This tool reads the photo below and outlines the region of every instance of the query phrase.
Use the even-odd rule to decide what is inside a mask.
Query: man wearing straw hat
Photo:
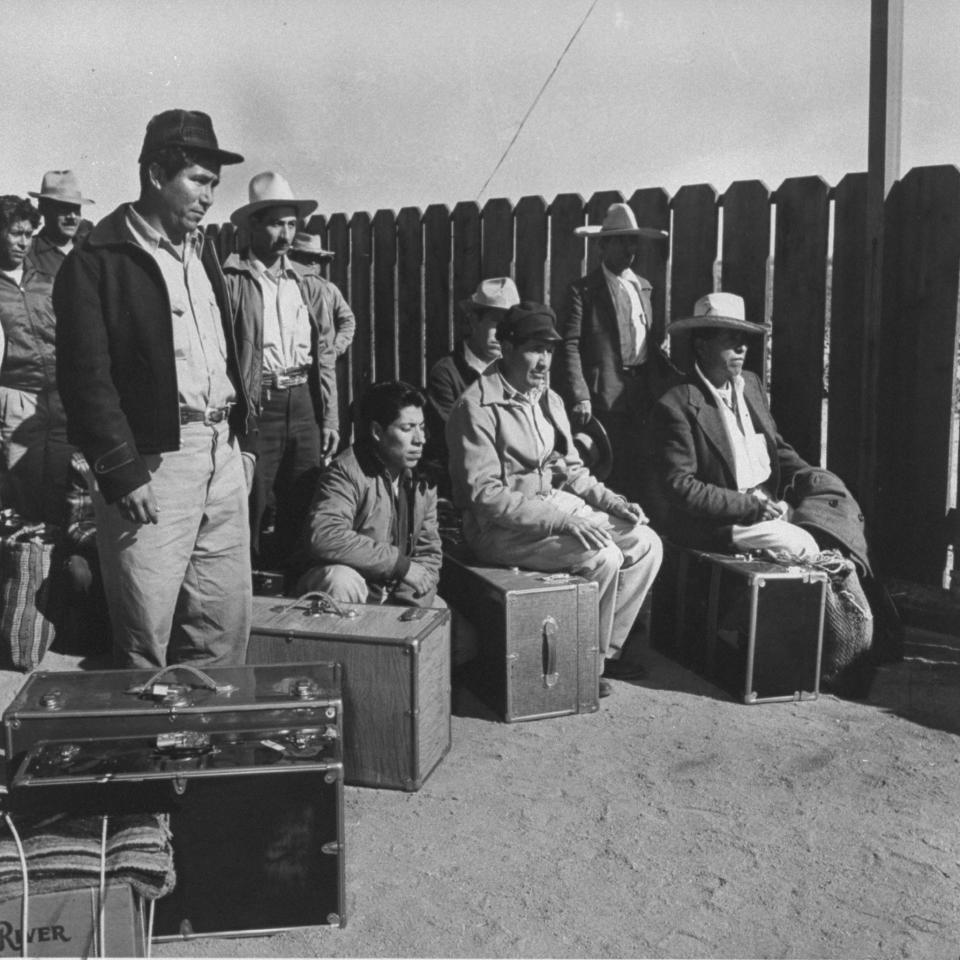
[[[575,234],[598,242],[601,262],[594,270],[572,284],[558,316],[558,328],[563,341],[559,347],[553,385],[566,402],[573,427],[583,426],[593,414],[600,420],[610,438],[615,454],[608,485],[650,510],[651,473],[647,424],[653,402],[680,376],[652,335],[651,284],[631,270],[641,239],[663,240],[668,236],[664,231],[638,226],[632,209],[626,203],[614,203],[608,208],[601,224],[576,228]]]
[[[97,483],[93,496],[101,570],[114,634],[115,665],[146,669],[186,662],[199,665],[243,663],[252,611],[246,472],[253,460],[239,449],[253,432],[247,386],[241,376],[225,281],[214,250],[198,228],[212,202],[222,166],[242,162],[242,156],[220,148],[207,113],[172,108],[154,116],[148,124],[139,158],[140,196],[100,221],[60,268],[53,294],[57,323],[57,379],[67,416],[69,438],[82,450]]]
[[[793,510],[782,497],[799,473],[812,469],[779,434],[758,376],[742,368],[749,338],[757,339],[770,325],[746,320],[744,300],[735,294],[715,292],[698,299],[693,316],[673,322],[667,332],[691,331],[695,370],[684,382],[671,388],[654,406],[653,419],[660,478],[669,505],[662,532],[678,545],[708,550],[764,550],[801,559],[811,558],[820,550],[809,531],[791,522]]]
[[[354,338],[356,325],[353,313],[339,289],[333,282],[326,279],[321,272],[321,268],[335,258],[335,252],[323,248],[320,236],[299,230],[295,235],[289,251],[290,259],[312,270],[322,281],[321,285],[329,302],[329,312],[332,318],[335,330],[334,349],[338,358],[346,353]]]
[[[90,230],[93,224],[81,218],[81,205],[94,203],[90,199],[83,197],[76,175],[70,170],[48,171],[44,174],[39,192],[30,191],[28,195],[37,199],[39,211],[43,221],[43,227],[34,237],[28,258],[35,268],[51,277],[55,277],[69,252]]]
[[[337,452],[339,425],[332,306],[328,283],[311,270],[290,260],[288,253],[299,224],[317,208],[316,200],[297,198],[284,176],[269,170],[252,178],[249,185],[249,201],[231,214],[232,223],[247,231],[250,243],[240,254],[230,254],[223,266],[235,311],[241,367],[252,386],[254,403],[258,405],[258,455],[250,503],[251,547],[255,565],[286,566],[299,539],[322,462]],[[273,536],[263,535],[273,510]]]

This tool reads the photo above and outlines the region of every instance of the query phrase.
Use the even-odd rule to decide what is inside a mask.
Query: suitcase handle
[[[303,594],[287,606],[284,610],[292,610],[305,601],[311,601],[304,612],[304,616],[319,616],[324,613],[333,613],[344,619],[353,619],[357,617],[357,610],[348,610],[342,607],[334,598],[324,591],[314,590]]]
[[[557,669],[557,639],[558,625],[556,620],[549,616],[543,620],[542,629],[542,639],[543,681],[545,687],[552,688],[557,683],[559,676]]]
[[[195,676],[200,681],[200,685],[218,694],[228,694],[235,691],[236,687],[231,684],[218,684],[207,674],[196,667],[186,663],[165,666],[159,670],[144,683],[131,686],[128,692],[139,694],[149,693],[160,678],[169,673],[180,670],[188,672]]]

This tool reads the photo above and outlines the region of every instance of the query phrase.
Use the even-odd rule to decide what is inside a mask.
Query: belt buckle
[[[292,375],[278,371],[275,376],[275,385],[277,390],[285,390],[289,388],[293,379]]]
[[[221,422],[225,416],[227,408],[223,407],[219,408],[208,408],[204,410],[203,424],[207,426],[211,426]]]

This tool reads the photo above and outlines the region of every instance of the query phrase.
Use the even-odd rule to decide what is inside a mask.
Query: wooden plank
[[[371,305],[372,250],[371,221],[370,215],[365,212],[356,212],[350,220],[350,279],[351,304],[356,320],[356,333],[352,347],[351,370],[351,399],[353,406],[373,380],[373,366],[374,362]],[[356,423],[356,418],[352,415],[351,419]]]
[[[452,218],[453,238],[453,281],[454,303],[458,303],[472,294],[476,289],[481,279],[481,224],[479,207],[475,202],[462,201],[455,205]]]
[[[609,206],[614,203],[624,202],[624,197],[619,191],[611,190],[594,192],[587,202],[586,209],[587,223],[600,225]],[[597,240],[589,240],[587,244],[587,258],[586,271],[588,272],[596,268],[600,261],[599,246]]]
[[[945,520],[946,510],[957,492],[950,468],[953,411],[957,370],[958,298],[960,291],[960,170],[946,165],[912,169],[892,190],[888,203],[886,272],[891,282],[883,290],[882,340],[878,403],[879,470],[878,513],[884,572],[940,586],[942,580],[949,536]]]
[[[349,303],[351,303],[350,284],[350,234],[347,215],[338,212],[330,217],[327,226],[327,246],[335,255],[329,266],[329,278],[340,290]],[[351,367],[353,351],[353,346],[337,360],[337,370],[338,397],[340,412],[341,441],[345,443],[352,442],[353,436],[351,430],[350,405],[352,398],[352,384]]]
[[[396,217],[392,210],[381,209],[376,212],[373,221],[373,258],[374,284],[373,293],[374,321],[373,326],[374,366],[372,375],[376,381],[397,379],[398,365],[398,340],[396,302]]]
[[[422,216],[419,208],[405,207],[399,213],[397,219],[397,279],[398,301],[398,378],[421,388],[425,383],[424,355],[425,351],[422,270],[423,266]]]
[[[652,322],[652,333],[657,342],[662,343],[665,337],[667,298],[667,264],[670,248],[670,237],[662,241],[641,240],[633,268],[636,273],[649,281],[653,285],[652,298],[653,317]],[[638,225],[671,232],[669,194],[662,188],[637,189],[628,201],[638,221]]]
[[[709,183],[682,187],[672,200],[673,224],[670,302],[671,320],[691,316],[695,301],[713,290],[719,216],[716,191]],[[681,369],[691,370],[693,362],[689,335],[681,333],[670,337],[671,358]]]
[[[865,284],[864,242],[866,226],[866,174],[859,173],[846,175],[834,189],[834,231],[829,338],[827,456],[826,467],[844,479],[858,500],[862,500],[861,477],[861,461],[864,417],[861,376],[864,356],[863,323]]]
[[[585,224],[585,206],[580,194],[561,194],[554,199],[549,208],[550,224],[550,276],[549,280],[550,304],[557,313],[562,309],[569,285],[583,274],[586,241],[574,235],[574,229]]]
[[[450,210],[443,204],[432,204],[427,208],[423,218],[424,226],[424,303],[425,325],[425,368],[428,374],[434,363],[453,348],[453,326],[451,304],[451,251],[452,233]]]
[[[544,198],[540,196],[529,196],[521,198],[515,209],[516,237],[515,278],[521,299],[532,300],[539,303],[545,302],[545,275],[547,255],[548,230],[547,207]]]
[[[514,252],[513,221],[513,210],[510,201],[504,198],[491,199],[484,205],[482,215],[482,278],[512,276],[512,268]]]
[[[811,464],[820,464],[824,383],[824,345],[829,217],[828,186],[819,176],[786,179],[776,192],[776,212],[771,382],[771,406],[782,436]]]
[[[770,251],[770,191],[760,180],[733,182],[723,197],[723,226],[721,256],[721,289],[744,297],[747,320],[759,323],[766,319],[767,264]],[[765,338],[752,337],[744,366],[766,380]]]

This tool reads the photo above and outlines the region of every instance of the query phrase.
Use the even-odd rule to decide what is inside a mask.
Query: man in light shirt
[[[267,171],[251,179],[248,203],[232,213],[231,221],[248,232],[249,244],[242,253],[229,256],[223,265],[235,313],[241,366],[253,387],[253,398],[258,410],[258,456],[250,502],[251,545],[254,565],[287,568],[302,531],[321,464],[337,450],[339,417],[335,368],[334,325],[325,291],[326,281],[308,268],[293,262],[287,255],[300,223],[316,209],[316,201],[296,198],[289,184],[280,174]]]
[[[553,311],[545,305],[523,301],[509,310],[497,329],[503,356],[462,394],[450,413],[446,429],[454,502],[463,512],[463,534],[469,546],[480,562],[547,572],[569,571],[599,584],[599,644],[598,673],[626,680],[615,666],[662,560],[662,543],[639,506],[600,483],[584,465],[575,446],[562,401],[547,385],[553,352],[560,339],[555,328]],[[600,696],[607,696],[613,689],[605,676],[598,676]]]
[[[601,264],[572,284],[558,314],[558,327],[561,338],[552,384],[564,399],[574,428],[585,424],[593,414],[604,425],[614,451],[614,463],[606,484],[651,511],[652,453],[647,436],[651,406],[680,376],[652,335],[651,284],[631,270],[641,239],[662,240],[667,236],[663,231],[638,226],[632,210],[626,203],[611,204],[601,224],[577,228],[576,234],[598,242]]]
[[[695,368],[685,382],[670,389],[655,406],[653,416],[660,477],[669,506],[662,533],[678,545],[708,550],[764,550],[802,560],[816,555],[820,549],[809,531],[791,522],[793,511],[783,496],[799,474],[813,470],[779,434],[758,376],[742,369],[749,337],[764,333],[768,326],[745,319],[744,299],[731,293],[708,293],[695,303],[694,316],[671,323],[667,333],[691,330]]]
[[[116,666],[148,669],[183,662],[201,665],[243,663],[249,633],[251,592],[246,470],[252,475],[253,456],[242,456],[240,446],[255,434],[246,385],[241,375],[225,282],[214,250],[198,228],[212,201],[222,165],[242,163],[242,156],[220,149],[208,114],[174,108],[154,116],[148,124],[140,157],[140,197],[109,214],[65,260],[52,292],[56,318],[57,380],[66,413],[69,439],[79,447],[94,473],[98,552],[113,630]]]

